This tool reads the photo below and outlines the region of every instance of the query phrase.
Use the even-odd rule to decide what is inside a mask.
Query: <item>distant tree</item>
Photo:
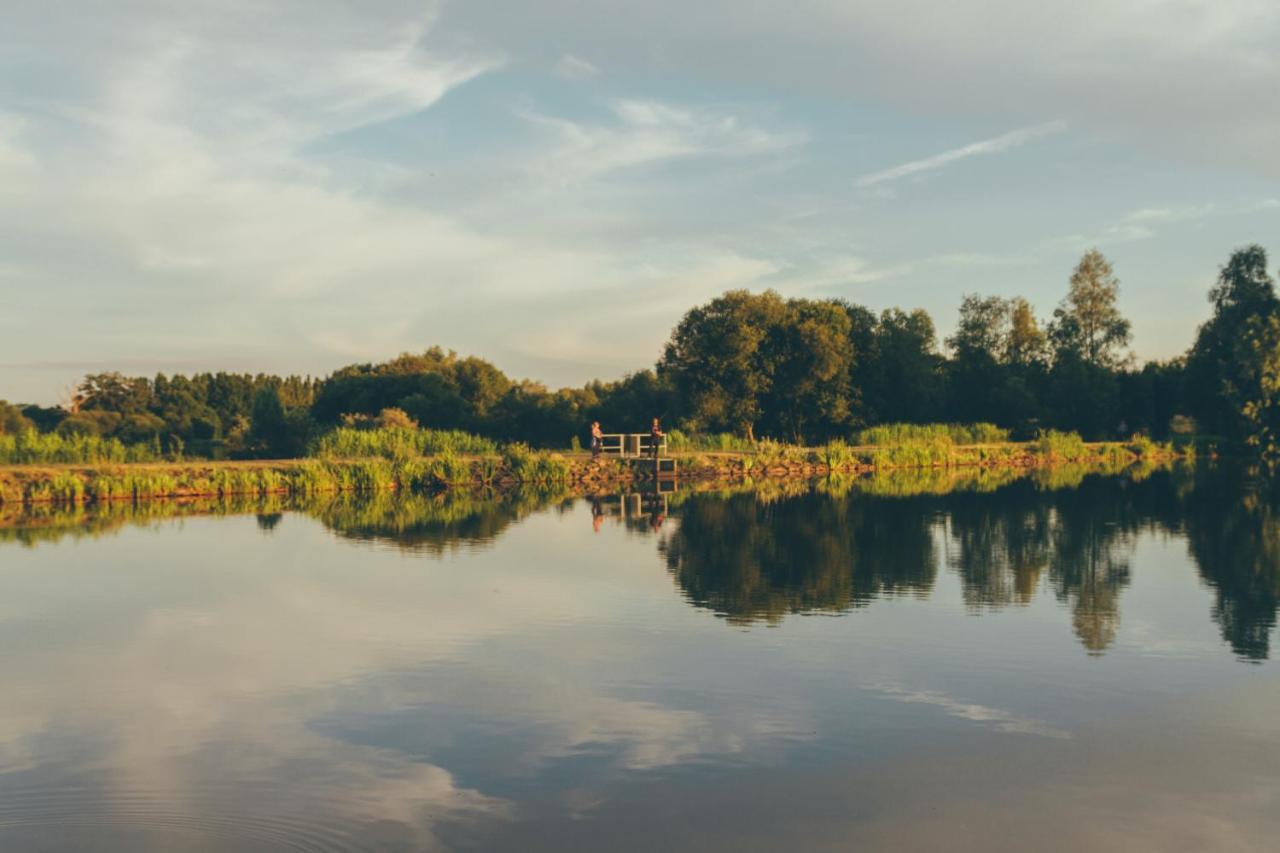
[[[982,297],[976,294],[968,294],[962,300],[956,332],[945,341],[958,358],[979,359],[992,365],[1001,361],[1006,349],[1009,335],[1011,307],[1010,302],[998,296]]]
[[[27,405],[22,407],[22,415],[32,422],[37,430],[44,432],[53,432],[58,426],[69,414],[66,410],[60,407],[44,407],[36,405]]]
[[[19,406],[13,405],[4,400],[0,400],[0,435],[15,435],[36,429],[34,422],[27,417]]]
[[[687,312],[676,327],[659,363],[659,373],[670,380],[683,401],[688,422],[697,429],[732,430],[754,441],[756,426],[763,414],[764,399],[773,381],[773,367],[767,345],[771,331],[777,327],[787,311],[786,302],[772,290],[756,296],[742,290],[729,292]]]
[[[895,308],[884,311],[880,316],[876,329],[874,355],[871,362],[862,373],[865,395],[878,420],[886,422],[925,422],[938,419],[944,407],[942,378],[943,358],[937,351],[935,327],[928,313],[921,308],[908,312]]]
[[[376,426],[388,429],[414,429],[418,427],[418,423],[403,410],[398,408],[386,408],[381,411],[376,420]]]
[[[809,439],[828,438],[843,431],[850,418],[850,378],[853,354],[849,338],[851,320],[841,306],[831,301],[792,299],[787,302],[786,310],[768,339],[768,357],[772,364],[772,380],[764,402],[766,419],[778,435],[802,444]]]
[[[1253,245],[1235,251],[1220,271],[1218,280],[1209,293],[1214,315],[1198,329],[1196,339],[1187,356],[1187,385],[1190,405],[1202,429],[1238,439],[1258,427],[1244,414],[1245,405],[1257,399],[1260,347],[1266,348],[1260,335],[1265,335],[1268,319],[1280,312],[1273,281],[1267,271],[1267,254],[1261,246]]]
[[[1130,340],[1130,322],[1121,315],[1116,305],[1119,283],[1110,264],[1098,250],[1094,249],[1084,255],[1072,273],[1068,295],[1055,311],[1049,334],[1053,342],[1057,358],[1077,359],[1094,368],[1114,369],[1125,361],[1124,351]]]
[[[151,385],[148,379],[141,377],[126,377],[116,371],[87,375],[78,387],[75,400],[79,410],[89,410],[110,411],[122,414],[136,414],[148,411],[154,401]]]
[[[1266,316],[1256,316],[1251,319],[1238,346],[1239,355],[1236,360],[1239,385],[1235,391],[1241,402],[1241,414],[1246,424],[1246,441],[1264,456],[1270,458],[1280,457],[1280,316],[1273,313]]]
[[[1003,357],[1006,363],[1016,367],[1025,368],[1042,364],[1046,355],[1047,337],[1040,328],[1032,306],[1026,299],[1017,296],[1009,304],[1009,322]]]
[[[1010,305],[1008,301],[996,296],[987,297],[971,294],[963,297],[956,332],[945,341],[954,353],[948,367],[952,399],[951,408],[955,420],[970,422],[1003,420],[1003,414],[997,411],[997,399],[1005,384],[1007,371],[1002,363],[1009,335]]]
[[[879,320],[873,311],[863,306],[838,300],[834,304],[838,305],[847,315],[849,322],[849,339],[851,355],[850,383],[848,396],[850,409],[849,426],[855,428],[875,423],[879,418],[875,398],[876,390],[874,386],[878,369],[879,340],[878,335]]]

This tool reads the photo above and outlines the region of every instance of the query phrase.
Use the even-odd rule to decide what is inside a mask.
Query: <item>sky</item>
[[[489,359],[509,374],[561,387],[650,367],[683,311],[732,288],[929,310],[945,339],[964,293],[1026,296],[1048,318],[1082,252],[1096,246],[1113,261],[1140,360],[1181,354],[1208,313],[1207,291],[1233,248],[1258,242],[1280,257],[1280,8],[1273,0],[1040,0],[704,2],[544,0],[216,2],[0,2],[0,398],[46,403],[62,400],[82,374],[114,369],[133,374],[226,370],[324,375],[338,367],[438,345]]]

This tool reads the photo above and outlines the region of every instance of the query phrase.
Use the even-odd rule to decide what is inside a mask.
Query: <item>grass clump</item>
[[[887,446],[907,443],[934,442],[943,438],[953,444],[987,444],[1009,442],[1010,436],[1009,431],[989,423],[959,424],[918,424],[896,423],[881,425],[862,430],[856,435],[856,442],[861,445]]]
[[[697,434],[689,435],[677,429],[673,429],[667,432],[667,449],[672,452],[694,451],[699,452],[750,452],[756,449],[754,444],[745,438],[729,433]]]
[[[492,440],[457,430],[435,430],[406,427],[391,427],[371,429],[339,427],[316,438],[308,445],[307,456],[322,458],[352,458],[381,457],[400,460],[415,457],[451,454],[460,456],[475,455],[492,455],[497,453],[497,446]]]
[[[28,430],[15,435],[0,435],[0,464],[26,465],[45,464],[87,464],[145,462],[159,460],[162,455],[157,444],[140,444],[126,445],[117,439],[90,435],[62,435],[55,433],[41,433]]]
[[[514,443],[503,447],[502,458],[507,472],[517,481],[521,483],[552,484],[565,484],[569,478],[569,466],[566,460],[558,454],[542,451],[535,451],[522,443]]]
[[[1080,460],[1085,458],[1087,454],[1085,443],[1078,433],[1072,432],[1062,432],[1054,430],[1042,430],[1033,444],[1037,455],[1050,460]]]

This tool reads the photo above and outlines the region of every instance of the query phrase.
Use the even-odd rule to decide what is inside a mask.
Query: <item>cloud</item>
[[[920,690],[909,689],[899,684],[888,683],[875,685],[871,689],[893,700],[910,704],[921,704],[937,707],[949,716],[989,726],[998,732],[1033,735],[1057,739],[1071,739],[1071,733],[1033,718],[1023,717],[1002,709],[960,701],[942,691]]]
[[[568,79],[582,79],[594,76],[600,72],[597,66],[587,60],[572,54],[563,54],[554,67],[554,71],[558,76]]]
[[[1020,147],[1036,139],[1061,132],[1067,128],[1064,121],[1054,121],[1012,131],[996,137],[973,143],[926,158],[905,163],[859,177],[854,184],[859,187],[870,187],[913,175],[940,170],[956,162],[973,157],[996,154]]]
[[[705,85],[727,80],[737,86],[808,98],[828,98],[876,103],[909,115],[1023,123],[1051,113],[1082,133],[1131,142],[1142,150],[1280,177],[1280,113],[1270,108],[1280,87],[1280,6],[1268,0],[1045,0],[1037,3],[979,0],[939,4],[930,0],[799,0],[786,4],[744,4],[723,0],[708,0],[693,9],[660,1],[637,6],[624,0],[602,0],[587,7],[575,0],[475,0],[449,7],[441,19],[446,27],[481,32],[512,53],[539,49],[528,44],[530,31],[555,31],[559,50],[609,55],[611,74],[659,75]]]
[[[731,113],[713,109],[688,107],[652,99],[614,99],[608,105],[611,122],[590,122],[550,116],[527,110],[517,112],[522,118],[552,131],[556,145],[535,167],[544,175],[556,177],[561,183],[600,177],[616,171],[674,160],[701,156],[746,157],[769,154],[804,143],[805,134],[795,131],[773,131],[754,125]]]

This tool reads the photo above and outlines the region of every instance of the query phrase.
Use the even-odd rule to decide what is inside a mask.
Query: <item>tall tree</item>
[[[851,320],[840,305],[832,301],[791,299],[768,340],[768,356],[773,365],[773,378],[765,402],[767,421],[779,435],[800,443],[812,438],[828,438],[842,431],[850,416],[850,376],[853,354],[849,338]]]
[[[955,354],[948,365],[952,400],[951,411],[955,419],[968,422],[1003,419],[996,409],[995,401],[1004,384],[1006,371],[1001,361],[1007,346],[1010,311],[1009,302],[999,296],[983,297],[973,294],[963,297],[956,332],[945,341]]]
[[[1003,355],[1005,362],[1013,366],[1025,368],[1040,364],[1044,360],[1047,344],[1047,338],[1039,325],[1032,306],[1025,298],[1015,297],[1009,304],[1009,326]]]
[[[689,423],[699,429],[730,429],[754,441],[756,425],[762,417],[764,398],[771,388],[773,365],[768,356],[767,342],[771,332],[787,312],[786,303],[773,290],[756,295],[736,289],[686,313],[674,331],[659,364],[659,374],[668,377],[683,399]]]
[[[1240,403],[1240,412],[1247,426],[1246,441],[1264,456],[1270,458],[1280,457],[1280,316],[1272,314],[1252,318],[1238,347],[1240,354],[1237,358],[1240,385],[1236,390]]]
[[[937,351],[935,327],[928,313],[921,308],[908,312],[896,308],[883,311],[877,324],[874,360],[863,374],[866,378],[866,392],[880,421],[924,422],[937,419],[943,406],[942,371],[943,359]]]
[[[1116,305],[1119,283],[1109,262],[1097,249],[1085,253],[1072,273],[1068,294],[1055,312],[1050,334],[1058,358],[1075,358],[1094,368],[1114,369],[1125,361],[1124,351],[1130,340],[1130,322],[1122,316]]]
[[[1273,281],[1267,271],[1267,254],[1261,246],[1253,245],[1235,251],[1223,267],[1209,295],[1214,315],[1200,327],[1187,358],[1187,383],[1192,409],[1203,431],[1239,438],[1253,428],[1244,414],[1244,405],[1256,397],[1258,368],[1255,360],[1259,350],[1253,343],[1265,329],[1267,320],[1280,312]]]

